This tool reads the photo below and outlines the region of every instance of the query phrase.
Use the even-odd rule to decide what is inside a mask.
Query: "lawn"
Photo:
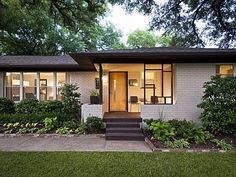
[[[141,176],[145,177],[149,176],[154,177],[202,177],[236,177],[236,153],[120,153],[106,152],[102,153],[88,152],[0,152],[0,176],[3,177],[74,177],[78,176],[85,177],[94,177],[92,176],[101,177],[125,177],[132,176],[136,177]]]

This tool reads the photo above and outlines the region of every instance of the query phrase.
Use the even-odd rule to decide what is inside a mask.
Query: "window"
[[[63,84],[66,82],[66,73],[44,72],[7,72],[5,76],[5,96],[10,99],[14,101],[19,101],[23,99],[31,99],[36,98],[42,101],[47,100],[62,99],[60,94],[62,89]]]
[[[14,101],[20,101],[21,97],[20,99],[20,77],[21,77],[19,72],[15,72],[9,73],[10,72],[6,73],[6,78],[5,82],[6,88],[6,97],[13,100]]]
[[[232,77],[234,74],[234,66],[231,64],[226,64],[222,65],[217,65],[216,70],[216,74],[217,74],[223,77]]]
[[[42,101],[49,100],[53,100],[53,74],[52,72],[50,73],[40,73],[40,100]]]
[[[57,86],[56,84],[57,92],[57,98],[58,100],[62,100],[61,94],[63,85],[65,84],[66,78],[66,74],[64,73],[57,73]]]
[[[27,73],[23,73],[23,98],[26,99],[36,99],[37,97],[36,93],[37,91],[37,73],[29,73],[25,72]]]
[[[145,71],[144,88],[145,100],[145,104],[172,104],[173,102],[173,95],[172,91],[173,87],[172,80],[173,80],[172,71],[172,64],[145,64]]]

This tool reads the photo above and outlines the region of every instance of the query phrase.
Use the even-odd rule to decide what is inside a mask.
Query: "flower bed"
[[[202,127],[194,124],[194,123],[186,121],[171,120],[167,122],[159,120],[146,120],[147,127],[143,130],[146,136],[146,141],[152,150],[158,150],[178,150],[203,151],[232,150],[236,148],[236,136],[227,134],[218,134],[216,135],[212,134]]]

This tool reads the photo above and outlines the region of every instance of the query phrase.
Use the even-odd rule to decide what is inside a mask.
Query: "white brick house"
[[[217,74],[225,75],[229,76],[236,75],[236,49],[182,49],[160,48],[152,48],[150,49],[124,50],[91,52],[85,52],[63,56],[0,56],[0,97],[7,97],[12,99],[16,102],[27,98],[36,98],[40,100],[49,100],[60,99],[60,93],[63,83],[78,83],[81,96],[81,100],[84,104],[82,110],[82,115],[84,119],[91,115],[102,117],[105,112],[138,112],[143,119],[153,118],[174,119],[184,119],[197,121],[201,111],[197,106],[201,101],[203,93],[203,87],[204,82],[209,81],[211,77]],[[100,94],[100,105],[90,105],[90,91],[96,89]]]

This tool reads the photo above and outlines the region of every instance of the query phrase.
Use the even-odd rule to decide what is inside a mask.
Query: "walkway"
[[[2,136],[0,138],[0,151],[100,151],[102,152],[107,151],[140,152],[151,152],[150,148],[147,145],[144,141],[106,141],[103,135],[84,135],[69,137],[57,136],[59,135],[53,136],[38,136],[40,137],[29,136],[15,136],[14,137]]]

